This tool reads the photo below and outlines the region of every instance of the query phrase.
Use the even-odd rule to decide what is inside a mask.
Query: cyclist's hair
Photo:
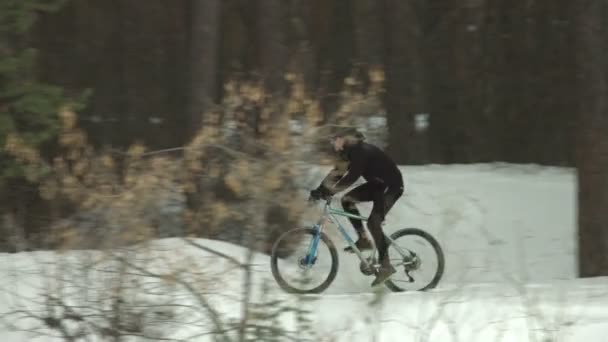
[[[351,143],[355,143],[360,141],[364,141],[366,137],[365,136],[364,134],[355,128],[352,128],[348,127],[346,128],[342,128],[337,131],[334,136],[335,137],[344,137],[347,142]]]

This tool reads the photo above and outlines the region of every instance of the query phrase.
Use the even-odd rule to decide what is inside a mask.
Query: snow
[[[510,164],[403,166],[407,194],[399,200],[387,218],[385,229],[389,233],[404,227],[419,227],[433,234],[442,245],[446,258],[446,271],[437,288],[427,292],[390,293],[385,287],[370,289],[371,278],[359,273],[359,261],[353,255],[340,252],[340,269],[334,283],[322,294],[308,297],[306,302],[279,289],[271,276],[268,255],[255,253],[251,259],[254,290],[250,295],[254,302],[282,300],[284,304],[312,310],[315,340],[324,341],[601,341],[608,332],[608,278],[576,279],[576,175],[574,169]],[[6,327],[0,334],[4,341],[59,341],[58,334],[41,325],[38,319],[24,318],[14,310],[27,311],[42,316],[52,311],[41,294],[53,294],[92,317],[98,317],[101,310],[94,305],[102,302],[111,313],[111,289],[120,289],[134,314],[122,314],[120,319],[142,327],[139,334],[172,340],[211,341],[214,325],[199,298],[204,298],[220,315],[224,324],[239,322],[245,272],[232,262],[179,239],[156,240],[149,244],[115,252],[132,266],[121,274],[117,260],[95,251],[52,252],[48,251],[0,255],[0,313],[14,313],[1,316]],[[195,243],[227,255],[241,262],[248,260],[247,250],[225,242],[197,239]],[[284,313],[276,324],[269,319],[260,321],[270,327],[278,325],[295,330],[292,313]],[[316,183],[328,169],[315,167],[308,182]],[[344,243],[333,228],[326,229],[340,250]],[[173,279],[185,279],[193,291],[186,289]],[[269,285],[267,297],[263,297],[262,284]],[[366,214],[371,206],[362,204],[361,211]],[[313,220],[318,212],[312,211],[307,219]],[[73,322],[70,332],[77,330],[78,322]],[[147,340],[133,335],[129,341]],[[346,220],[340,220],[351,231]]]

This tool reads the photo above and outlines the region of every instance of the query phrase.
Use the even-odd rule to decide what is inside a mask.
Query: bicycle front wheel
[[[279,237],[273,246],[271,254],[271,268],[273,276],[280,287],[287,292],[298,294],[309,294],[320,293],[327,289],[336,277],[338,266],[338,255],[335,246],[325,233],[317,231],[311,228],[296,228],[286,232]]]

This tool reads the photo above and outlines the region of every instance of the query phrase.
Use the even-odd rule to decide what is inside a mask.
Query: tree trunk
[[[415,114],[424,108],[424,94],[422,85],[424,81],[424,66],[422,62],[422,51],[420,35],[420,19],[414,11],[414,7],[412,1],[396,0],[386,0],[384,9],[385,19],[385,36],[386,48],[385,52],[386,78],[386,96],[387,122],[389,134],[388,153],[399,163],[410,163],[424,161],[427,154],[426,133],[416,132],[414,126]]]
[[[257,7],[258,23],[259,59],[262,75],[266,89],[271,93],[284,93],[285,87],[285,80],[284,75],[287,65],[288,50],[285,33],[287,27],[286,22],[287,18],[286,3],[279,0],[258,0]]]
[[[302,76],[305,87],[307,91],[315,91],[316,68],[315,52],[311,43],[312,19],[312,2],[305,0],[291,0],[289,3],[289,26],[287,40],[289,44],[288,71]]]
[[[218,37],[221,13],[221,4],[219,0],[192,0],[191,47],[190,45],[191,67],[191,91],[190,108],[189,112],[190,116],[191,134],[200,128],[205,111],[207,111],[215,101],[217,97],[217,87],[218,47],[219,41]]]
[[[608,48],[605,21],[607,7],[604,2],[590,0],[582,2],[576,26],[581,28],[580,35],[582,45],[579,49],[578,62],[580,67],[579,86],[582,91],[580,111],[578,154],[577,158],[578,178],[578,263],[580,277],[608,276],[608,135],[608,103],[605,96],[608,91],[607,59],[606,52]]]
[[[384,48],[382,30],[382,2],[375,0],[355,0],[353,4],[353,14],[355,43],[356,61],[368,65],[382,64],[383,60]]]

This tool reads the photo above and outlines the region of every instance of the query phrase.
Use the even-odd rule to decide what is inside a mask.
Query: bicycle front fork
[[[313,237],[310,244],[308,253],[307,254],[304,261],[306,266],[309,266],[315,263],[316,259],[317,249],[320,237],[320,233],[321,227],[319,224],[315,224],[314,226],[313,224]]]

